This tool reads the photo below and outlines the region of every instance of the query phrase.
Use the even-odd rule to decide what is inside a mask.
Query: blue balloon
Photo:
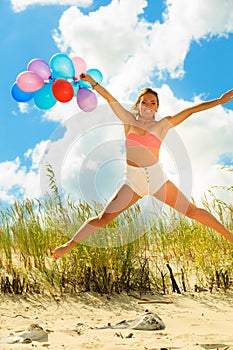
[[[39,108],[42,109],[46,110],[51,108],[55,105],[57,101],[52,92],[52,85],[53,84],[49,83],[47,84],[46,84],[39,90],[35,93],[34,100],[35,105]]]
[[[79,81],[72,81],[71,84],[74,90],[74,96],[78,95],[77,94],[77,92],[80,86]]]
[[[91,88],[91,86],[87,81],[79,80],[78,79],[78,83],[81,89],[82,88]]]
[[[12,86],[11,90],[11,94],[14,99],[18,102],[26,102],[30,101],[33,97],[35,93],[33,92],[26,92],[22,90],[18,87],[17,83],[15,82]]]
[[[58,54],[54,54],[50,59],[49,64],[51,68],[52,72],[52,76],[56,78],[62,78],[67,79],[76,77],[75,76],[75,68],[72,60],[66,55],[61,53],[56,53]]]
[[[93,69],[89,69],[85,72],[88,74],[97,82],[100,84],[101,83],[103,79],[103,75],[102,74],[98,69],[92,68]]]

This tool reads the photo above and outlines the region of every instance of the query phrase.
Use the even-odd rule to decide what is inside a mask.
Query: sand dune
[[[85,350],[89,349],[118,350],[139,350],[182,349],[189,350],[210,349],[233,350],[233,295],[229,293],[223,294],[211,294],[206,292],[183,295],[173,294],[164,296],[147,294],[142,297],[148,300],[172,301],[172,303],[151,303],[139,304],[137,298],[123,294],[114,296],[109,300],[104,296],[93,293],[88,293],[72,296],[66,296],[56,301],[49,297],[36,295],[24,297],[2,295],[0,306],[0,340],[7,338],[11,332],[14,337],[27,331],[32,324],[42,328],[44,332],[48,334],[48,339],[33,340],[26,343],[0,344],[0,348],[5,350],[12,349],[22,350],[34,348],[39,349],[64,349]],[[108,325],[113,325],[122,321],[136,319],[149,312],[159,315],[165,325],[165,329],[152,331],[124,328],[120,329],[110,328],[103,329]]]

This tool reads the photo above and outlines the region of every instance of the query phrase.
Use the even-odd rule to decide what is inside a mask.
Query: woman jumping
[[[68,252],[78,243],[109,223],[121,213],[137,202],[141,198],[149,194],[168,205],[189,218],[197,221],[221,234],[233,244],[233,234],[226,229],[213,215],[203,208],[199,208],[192,204],[176,186],[167,178],[159,161],[159,152],[161,144],[170,129],[186,120],[192,114],[206,110],[228,102],[233,98],[233,89],[225,93],[219,98],[198,104],[183,110],[175,115],[164,118],[156,122],[154,116],[158,109],[159,101],[156,91],[150,88],[143,89],[139,95],[131,111],[126,110],[107,90],[93,79],[90,75],[83,73],[80,77],[83,81],[87,81],[102,97],[106,99],[115,114],[123,124],[126,138],[126,162],[125,177],[122,185],[108,203],[102,212],[97,216],[90,218],[84,223],[70,240],[53,251],[53,255],[55,259],[61,258],[64,254]]]

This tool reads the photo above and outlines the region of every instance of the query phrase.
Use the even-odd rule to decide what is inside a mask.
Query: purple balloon
[[[97,102],[98,103],[96,95],[90,90],[86,88],[79,88],[79,89],[77,92],[77,103],[80,109],[86,112],[90,112],[94,110],[97,106]]]
[[[27,69],[30,71],[32,71],[39,75],[43,80],[48,80],[51,76],[51,72],[50,67],[48,64],[48,63],[41,59],[32,59],[28,64]]]

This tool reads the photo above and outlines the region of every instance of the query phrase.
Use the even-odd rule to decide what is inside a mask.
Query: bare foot
[[[226,233],[225,238],[229,240],[231,244],[232,243],[233,245],[233,234],[229,231],[227,231],[227,235]]]
[[[78,242],[72,241],[68,241],[68,242],[55,249],[52,253],[55,260],[58,260],[56,259],[60,258],[65,254],[69,252],[77,243]]]

